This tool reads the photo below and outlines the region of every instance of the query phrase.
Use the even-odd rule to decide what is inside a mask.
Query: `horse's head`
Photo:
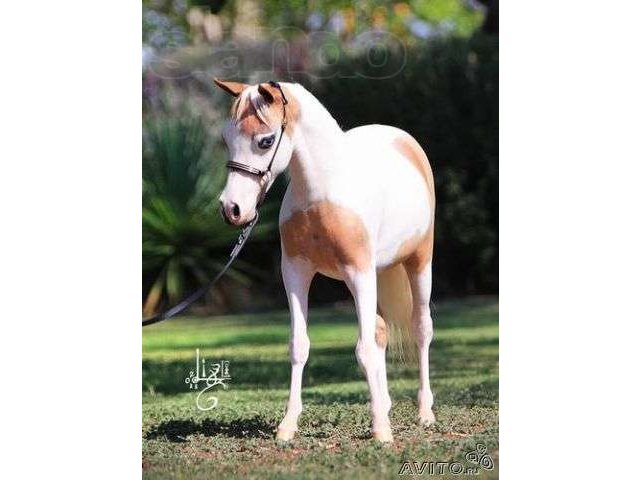
[[[231,117],[224,128],[223,137],[230,153],[229,170],[226,185],[219,198],[222,215],[229,224],[241,226],[251,221],[255,217],[257,207],[276,176],[287,168],[293,151],[293,142],[290,135],[292,110],[287,102],[291,100],[277,84],[266,83],[253,86],[240,83],[214,80],[219,87],[236,98],[231,110]]]

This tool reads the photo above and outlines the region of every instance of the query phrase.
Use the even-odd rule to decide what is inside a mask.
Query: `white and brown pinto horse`
[[[301,389],[303,370],[309,354],[310,342],[307,332],[308,290],[315,273],[344,281],[354,297],[359,325],[356,357],[368,383],[371,396],[372,432],[375,439],[386,442],[393,440],[389,417],[391,401],[388,391],[386,370],[387,322],[408,326],[418,345],[420,376],[418,420],[424,425],[435,421],[432,410],[433,396],[430,388],[428,351],[433,333],[429,303],[432,285],[432,262],[435,198],[433,176],[426,154],[415,139],[400,129],[382,125],[361,126],[345,132],[317,99],[301,85],[288,83],[251,85],[216,80],[217,85],[236,98],[223,134],[231,156],[231,169],[220,199],[223,214],[230,223],[240,226],[253,220],[261,197],[277,175],[288,169],[291,179],[280,210],[280,226],[282,253],[282,273],[290,308],[291,320],[290,358],[292,366],[290,392],[286,413],[278,428],[277,439],[292,440],[302,410]],[[232,168],[234,164],[244,165],[266,174],[253,174],[243,169]]]

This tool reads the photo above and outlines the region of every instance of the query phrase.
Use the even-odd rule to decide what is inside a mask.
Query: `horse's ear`
[[[229,81],[224,81],[214,78],[214,81],[216,85],[228,93],[235,97],[239,96],[242,91],[250,85],[242,83]]]
[[[268,103],[273,103],[278,93],[278,89],[274,87],[267,83],[263,83],[258,86],[258,91],[262,96]]]

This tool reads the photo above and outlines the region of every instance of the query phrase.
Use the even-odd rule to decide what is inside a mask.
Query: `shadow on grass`
[[[271,438],[275,425],[265,422],[260,416],[248,419],[236,420],[228,422],[208,420],[200,422],[196,422],[192,420],[172,420],[161,423],[151,430],[145,437],[148,439],[165,439],[174,443],[183,443],[188,441],[186,437],[190,435],[199,434],[207,436],[215,436],[222,435],[234,438]]]
[[[328,347],[312,351],[304,373],[304,386],[359,380],[363,377],[358,368],[353,349],[349,347],[342,348]],[[289,386],[291,366],[289,360],[235,360],[231,358],[227,358],[230,362],[230,374],[232,378],[230,382],[231,388],[266,388],[283,389]],[[160,393],[182,393],[186,392],[184,379],[194,367],[193,360],[158,361],[154,360],[144,360],[142,365],[143,381],[143,389],[151,389]]]
[[[195,349],[230,348],[241,346],[247,349],[258,346],[277,346],[286,347],[289,342],[289,330],[285,332],[279,333],[260,333],[244,332],[235,334],[231,337],[208,338],[199,338],[189,344],[173,345],[169,348],[174,351],[195,351]],[[465,340],[455,339],[439,339],[436,331],[436,336],[431,348],[437,348],[438,345],[449,344],[486,346],[498,344],[498,337]],[[158,348],[166,351],[168,347],[149,347],[150,352]],[[334,347],[325,347],[321,350],[316,350],[323,354],[327,353],[328,349]],[[348,350],[352,352],[355,348],[355,341],[352,349],[351,346]]]
[[[190,350],[194,352],[196,348],[204,349],[209,348],[224,348],[240,346],[248,348],[256,346],[264,346],[275,345],[284,346],[288,345],[289,339],[289,330],[282,333],[269,333],[261,332],[258,334],[254,332],[247,332],[237,333],[230,337],[219,336],[216,339],[215,334],[208,338],[204,336],[199,338],[192,343],[179,345],[172,345],[170,349],[176,351]],[[168,347],[160,347],[164,350]],[[149,349],[153,351],[154,347]]]
[[[431,363],[431,376],[432,380],[497,373],[497,352],[487,351],[486,347],[497,346],[497,337],[463,342],[435,341],[432,346],[430,357]],[[311,354],[304,372],[303,386],[308,387],[364,380],[357,364],[353,347],[325,347],[316,349],[312,348]],[[231,389],[287,389],[289,385],[291,367],[288,359],[274,360],[251,360],[245,359],[224,358],[230,361]],[[193,360],[144,360],[142,365],[143,381],[143,389],[165,394],[184,393],[188,391],[184,381],[190,370],[194,369]],[[406,379],[417,380],[418,376],[417,365],[407,365],[388,361],[389,380]],[[360,403],[362,399],[357,395],[346,394],[316,401],[324,403],[351,401]]]

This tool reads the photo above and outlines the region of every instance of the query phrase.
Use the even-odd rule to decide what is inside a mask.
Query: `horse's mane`
[[[231,108],[231,118],[236,124],[249,115],[255,115],[264,124],[270,126],[278,123],[272,104],[268,103],[258,91],[257,86],[253,86],[245,89],[236,99]]]

